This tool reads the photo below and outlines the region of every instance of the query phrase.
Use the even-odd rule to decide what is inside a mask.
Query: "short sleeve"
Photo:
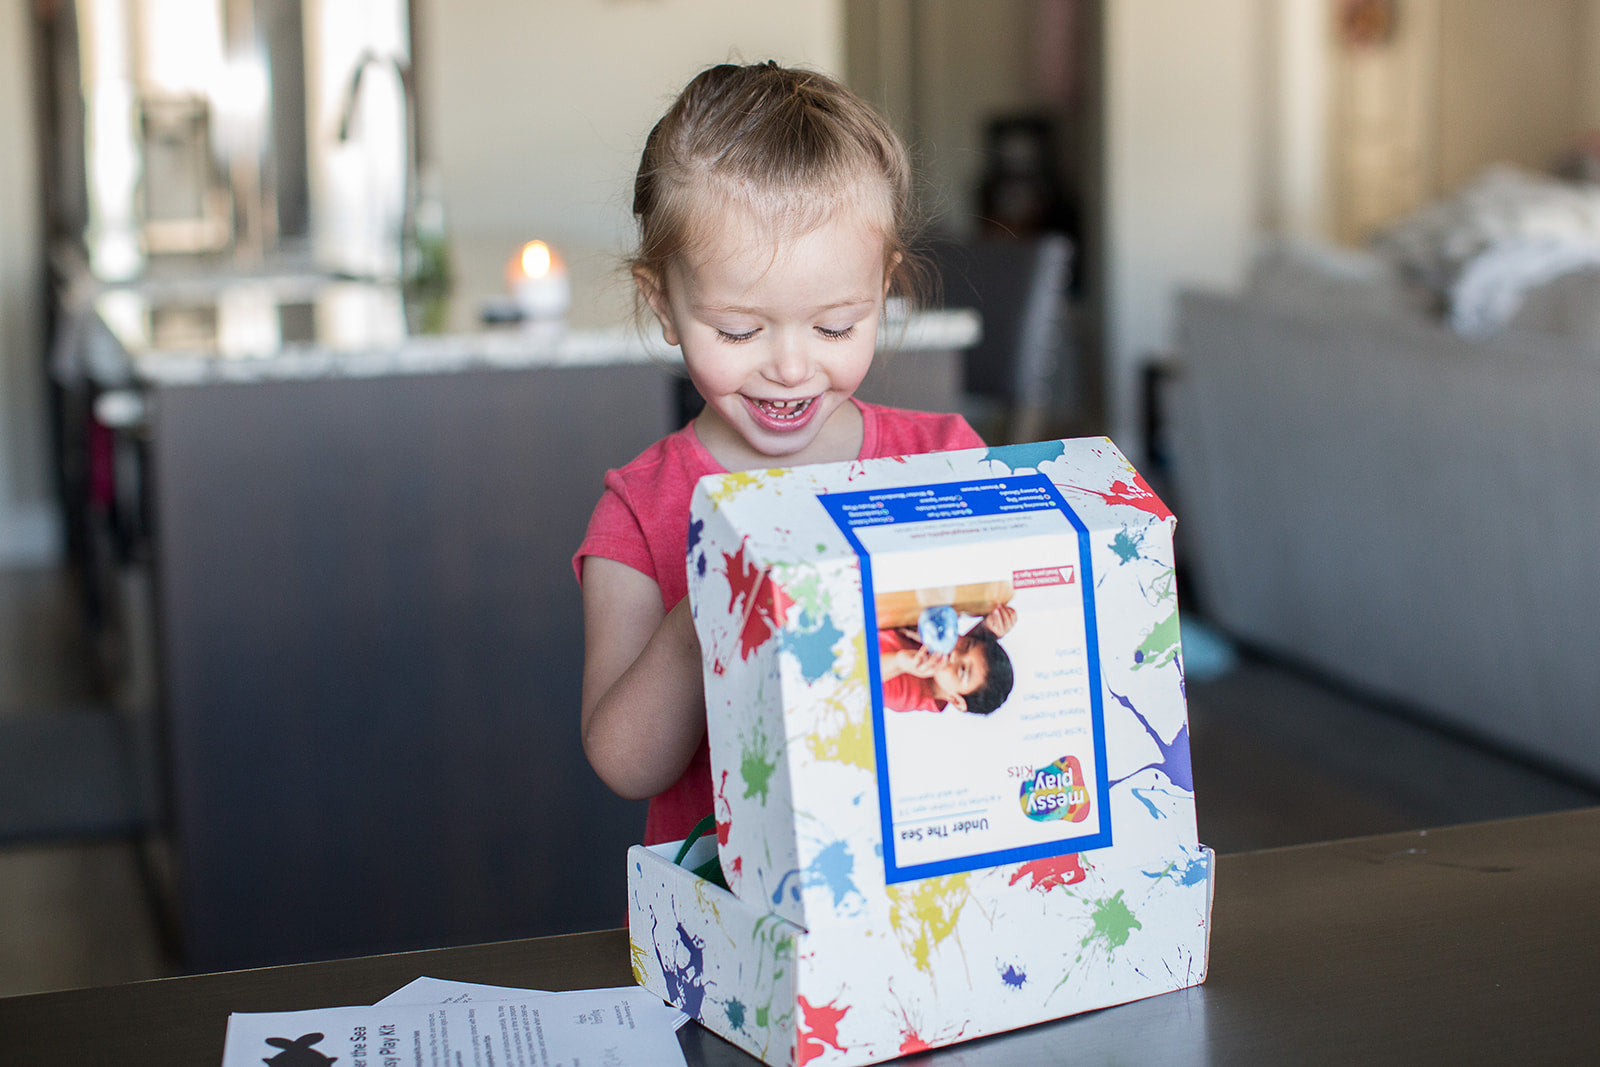
[[[622,494],[608,484],[592,514],[583,540],[573,557],[574,571],[581,585],[583,559],[588,556],[597,556],[622,562],[656,581],[655,566],[638,516]]]

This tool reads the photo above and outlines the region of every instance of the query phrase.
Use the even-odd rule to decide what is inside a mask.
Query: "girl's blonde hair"
[[[884,237],[885,273],[896,296],[919,295],[923,270],[911,251],[910,165],[907,151],[885,121],[865,101],[830,77],[769,62],[750,65],[721,64],[703,71],[690,82],[648,135],[636,177],[633,206],[641,243],[629,266],[664,285],[667,266],[676,258],[717,237],[713,220],[731,209],[744,209],[777,236],[805,234],[845,206],[858,211]]]

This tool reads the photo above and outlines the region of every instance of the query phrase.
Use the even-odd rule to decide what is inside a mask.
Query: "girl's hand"
[[[904,674],[925,678],[932,677],[936,669],[946,658],[930,651],[924,645],[914,649],[903,649],[894,651],[882,657],[880,661],[880,675],[884,680]]]

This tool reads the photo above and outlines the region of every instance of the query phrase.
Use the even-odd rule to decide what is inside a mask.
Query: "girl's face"
[[[695,423],[698,437],[724,466],[733,470],[770,465],[772,458],[793,464],[854,459],[859,452],[862,429],[858,411],[847,402],[870,368],[886,286],[883,239],[852,213],[844,210],[806,234],[772,241],[750,215],[738,211],[725,221],[713,242],[673,262],[662,281],[643,272],[636,279],[661,325],[666,342],[680,346],[690,378],[707,405]]]

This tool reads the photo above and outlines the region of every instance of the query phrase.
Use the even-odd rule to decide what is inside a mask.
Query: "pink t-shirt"
[[[581,582],[583,558],[592,555],[613,559],[639,571],[659,584],[664,611],[670,611],[687,593],[687,553],[689,504],[696,481],[708,474],[727,473],[704,446],[690,425],[660,440],[627,465],[606,473],[604,492],[593,513],[584,539],[572,561]],[[985,444],[960,415],[915,412],[885,407],[852,399],[862,413],[864,433],[859,459],[864,459],[981,447]],[[644,837],[645,844],[684,839],[700,819],[714,811],[708,746],[703,739],[680,780],[650,801]]]
[[[933,696],[931,679],[903,673],[883,680],[881,684],[883,704],[886,709],[899,712],[918,711],[944,711],[945,703]],[[922,647],[921,642],[895,629],[879,629],[879,657],[903,650],[916,650]]]

